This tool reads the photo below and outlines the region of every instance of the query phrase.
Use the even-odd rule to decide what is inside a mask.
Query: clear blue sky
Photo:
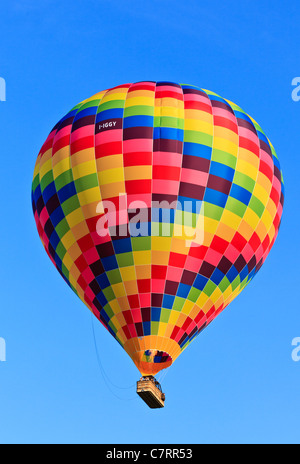
[[[292,338],[300,336],[300,310],[298,298],[299,239],[300,103],[293,102],[291,80],[300,74],[300,19],[299,2],[232,0],[227,1],[173,0],[113,0],[59,1],[13,0],[0,3],[1,31],[0,75],[7,81],[7,102],[0,102],[1,179],[1,268],[0,337],[5,337],[7,345],[7,363],[0,363],[0,443],[39,443],[181,443],[300,442],[300,404],[299,400],[300,364],[291,360]],[[281,161],[286,187],[286,200],[282,228],[274,248],[258,276],[218,319],[185,351],[168,372],[163,383],[167,398],[165,410],[150,411],[132,390],[115,391],[123,400],[117,399],[106,386],[98,367],[93,342],[90,313],[69,289],[54,268],[43,249],[37,234],[31,210],[30,193],[34,164],[40,148],[53,125],[77,103],[103,89],[124,83],[138,80],[168,80],[193,84],[214,91],[238,104],[259,122],[273,143]],[[127,355],[103,327],[96,324],[96,334],[105,369],[112,382],[133,385],[140,375]]]

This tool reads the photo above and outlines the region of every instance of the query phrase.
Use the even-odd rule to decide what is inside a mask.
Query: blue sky
[[[232,1],[154,0],[60,1],[12,0],[0,4],[1,24],[0,76],[7,82],[7,101],[0,104],[1,180],[1,268],[0,337],[5,338],[7,346],[7,363],[0,363],[0,443],[258,443],[300,443],[299,398],[300,364],[291,361],[292,339],[300,336],[299,302],[297,297],[299,250],[299,186],[300,104],[291,100],[292,79],[300,74],[300,14],[298,2],[266,1]],[[111,336],[95,320],[95,331],[104,369],[113,383],[133,387],[127,390],[112,389],[118,398],[107,388],[98,366],[93,339],[90,313],[65,284],[47,257],[38,238],[31,210],[30,189],[36,156],[53,125],[77,103],[103,89],[124,83],[141,80],[166,80],[197,85],[213,91],[238,104],[260,123],[275,147],[281,162],[286,186],[286,201],[282,227],[277,241],[266,263],[256,278],[219,318],[185,351],[167,373],[162,384],[168,396],[165,409],[151,412],[135,394],[135,382],[139,376],[137,369]]]

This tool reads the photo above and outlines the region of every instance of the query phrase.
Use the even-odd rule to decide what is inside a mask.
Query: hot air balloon
[[[49,257],[65,281],[126,351],[142,375],[138,390],[141,396],[151,393],[150,407],[163,407],[164,397],[153,378],[158,372],[170,366],[180,354],[250,282],[262,266],[276,239],[280,225],[284,199],[284,189],[280,165],[275,150],[259,125],[238,106],[214,93],[194,86],[165,82],[147,82],[121,85],[101,92],[75,106],[51,131],[37,158],[32,189],[32,204],[38,232]]]

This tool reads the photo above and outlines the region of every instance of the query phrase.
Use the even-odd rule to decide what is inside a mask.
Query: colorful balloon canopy
[[[41,150],[35,167],[32,194],[33,209],[39,234],[48,255],[66,282],[123,347],[143,375],[152,375],[169,366],[188,345],[243,289],[253,278],[263,264],[275,241],[280,224],[284,198],[284,190],[279,161],[272,145],[258,124],[239,107],[212,92],[194,86],[163,82],[141,82],[119,86],[99,93],[73,108],[52,130]]]

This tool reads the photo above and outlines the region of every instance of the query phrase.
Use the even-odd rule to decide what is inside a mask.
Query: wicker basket
[[[153,378],[140,379],[137,383],[137,393],[145,402],[151,409],[162,408],[164,407],[165,398],[165,394],[161,390],[159,383]]]

